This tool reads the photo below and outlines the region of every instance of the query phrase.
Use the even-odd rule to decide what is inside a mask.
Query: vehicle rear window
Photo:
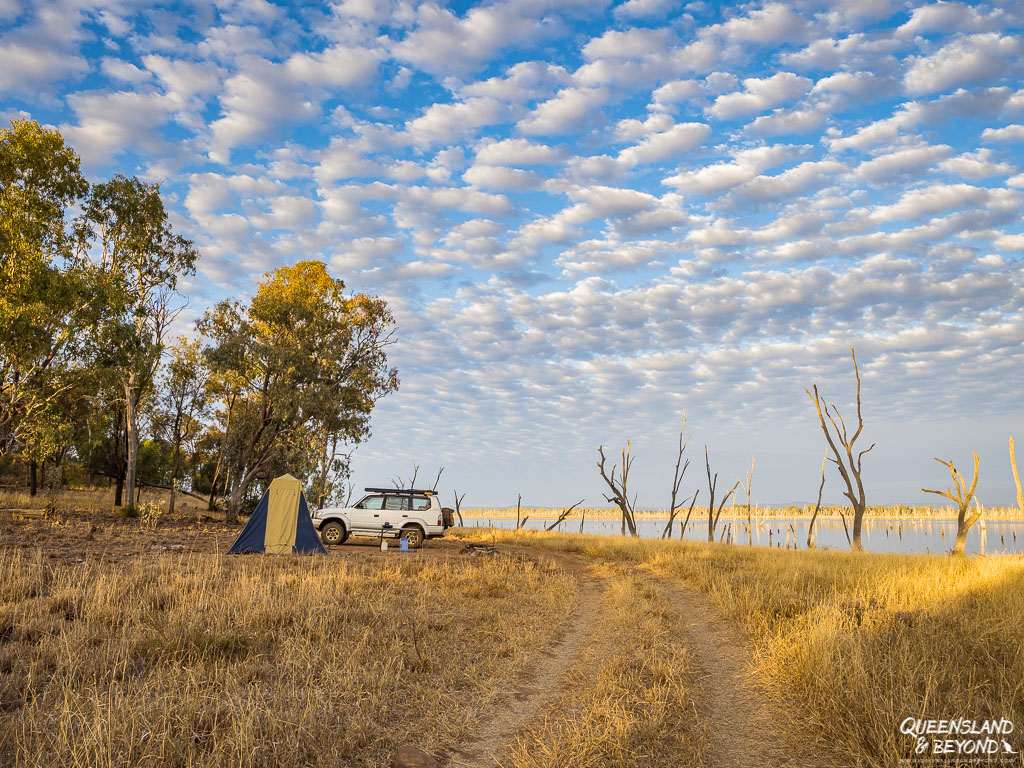
[[[426,497],[412,497],[412,509],[416,511],[422,511],[430,508],[430,500]]]
[[[409,510],[408,497],[394,496],[387,496],[384,509],[389,510]]]

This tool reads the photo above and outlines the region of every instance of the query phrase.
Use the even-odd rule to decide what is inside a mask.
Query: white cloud
[[[831,182],[832,177],[847,169],[843,164],[830,158],[818,161],[808,161],[774,176],[758,176],[743,184],[737,191],[743,197],[761,200],[767,200],[792,197],[824,186]]]
[[[369,86],[375,77],[378,63],[382,57],[382,52],[374,49],[336,45],[319,53],[311,54],[303,52],[296,53],[289,57],[284,66],[286,72],[297,83],[309,85],[343,87],[362,87]]]
[[[929,145],[925,144],[896,150],[863,162],[854,170],[857,176],[871,182],[888,182],[907,177],[918,178],[930,167],[949,156],[952,148],[947,145]]]
[[[950,89],[955,86],[972,85],[988,82],[1004,75],[1021,54],[1021,39],[1013,36],[1001,36],[996,33],[983,33],[959,39],[948,44],[932,55],[915,58],[904,76],[905,90],[914,95],[928,94]]]
[[[594,110],[607,102],[611,96],[605,88],[567,88],[558,92],[555,97],[541,103],[525,118],[516,125],[521,133],[537,135],[549,135],[565,133],[576,127]]]
[[[1018,124],[1013,124],[997,128],[987,128],[983,130],[982,137],[983,141],[1014,142],[1024,140],[1024,125]]]
[[[763,111],[800,97],[811,87],[811,80],[788,72],[780,72],[768,78],[748,78],[743,80],[744,90],[720,95],[708,110],[711,115],[719,119],[727,120]]]
[[[487,139],[476,148],[476,161],[481,164],[490,165],[524,166],[556,163],[561,160],[565,153],[561,148],[556,148],[543,144],[533,142],[527,139],[515,138],[496,141]]]
[[[614,15],[618,18],[643,18],[659,16],[663,16],[678,9],[682,3],[682,0],[627,0],[614,8]]]
[[[620,141],[633,141],[660,132],[666,131],[674,125],[674,121],[670,116],[663,114],[654,114],[643,120],[629,118],[619,121],[616,125],[614,133],[615,138]]]
[[[825,115],[820,109],[783,109],[775,110],[771,114],[759,116],[747,126],[746,130],[756,135],[765,136],[774,136],[809,133],[820,128],[825,119]]]
[[[82,57],[74,54],[64,53],[49,47],[42,47],[15,42],[0,42],[0,61],[5,62],[0,69],[0,93],[7,92],[31,93],[34,89],[47,89],[54,81],[64,78],[74,78],[84,74],[90,69],[87,61]]]
[[[704,94],[704,88],[697,80],[675,80],[660,86],[652,92],[652,108],[667,111],[674,111],[680,103],[701,98]]]
[[[874,223],[879,223],[900,220],[910,220],[935,215],[968,206],[979,206],[988,203],[992,198],[992,192],[987,189],[964,184],[940,184],[931,185],[921,189],[911,190],[903,194],[897,202],[889,205],[879,206],[868,212],[868,220]]]
[[[618,156],[618,161],[628,167],[644,163],[656,162],[692,149],[704,142],[711,135],[711,128],[703,123],[680,123],[663,132],[652,134],[643,139],[637,144],[621,151]]]
[[[467,100],[453,103],[435,104],[429,107],[418,117],[407,122],[405,126],[405,132],[410,143],[419,147],[428,147],[438,143],[447,144],[473,135],[481,127],[505,121],[509,115],[509,109],[503,101],[489,97],[472,97]]]
[[[974,8],[958,2],[941,1],[913,8],[911,18],[897,29],[897,34],[908,36],[918,35],[936,32],[949,33],[980,30],[988,28],[993,24],[999,22],[1002,11],[997,9],[986,15],[978,8]]]
[[[763,171],[775,165],[792,160],[799,156],[805,148],[788,145],[773,145],[739,151],[735,154],[733,162],[712,164],[694,171],[689,171],[664,179],[664,184],[699,194],[716,194],[738,185],[753,178]]]
[[[996,162],[992,150],[985,148],[973,152],[965,153],[940,163],[940,168],[948,173],[972,180],[987,178],[998,175],[1008,175],[1013,172],[1014,167],[1008,163]]]
[[[670,29],[660,29],[632,28],[624,31],[610,29],[600,37],[592,39],[581,49],[585,60],[643,58],[652,52],[664,49],[671,36]]]
[[[765,3],[762,8],[754,10],[746,16],[733,18],[723,24],[721,28],[726,38],[733,42],[765,44],[790,42],[803,39],[811,29],[811,23],[804,17],[792,10],[787,4],[775,3]]]
[[[464,180],[469,184],[475,187],[498,189],[534,189],[539,188],[543,179],[535,173],[517,169],[499,166],[477,164],[469,168],[463,175]]]
[[[503,75],[468,84],[459,88],[460,95],[488,97],[518,104],[533,99],[550,96],[560,86],[568,82],[570,76],[563,67],[545,62],[529,61],[518,63],[508,68]]]
[[[502,50],[523,42],[540,40],[560,32],[562,28],[555,15],[548,15],[542,3],[497,2],[492,5],[472,8],[461,18],[451,11],[432,3],[424,3],[414,10],[415,28],[392,47],[392,55],[438,77],[464,77],[482,68]],[[598,11],[604,2],[586,3],[563,3],[557,10],[562,13],[573,10],[572,5],[585,10]]]

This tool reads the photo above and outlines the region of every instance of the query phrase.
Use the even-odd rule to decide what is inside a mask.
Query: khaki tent
[[[313,525],[300,481],[289,474],[274,479],[245,526],[229,550],[229,554],[261,552],[272,554],[303,553],[314,553],[327,554]]]

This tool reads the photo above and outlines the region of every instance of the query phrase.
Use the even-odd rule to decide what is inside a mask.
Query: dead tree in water
[[[706,466],[710,497],[708,509],[708,542],[714,542],[714,533],[723,508],[736,489],[740,484],[738,480],[722,500],[716,512],[714,505],[717,485],[718,473],[715,473],[713,480],[711,473],[707,447],[705,445]]]
[[[1015,457],[1014,442],[1012,436],[1009,439],[1009,450],[1012,470],[1016,488],[1016,499],[1019,510],[1024,514],[1024,492],[1022,489],[1021,481],[1018,472]]]
[[[804,389],[816,407],[820,425],[823,431],[832,454],[831,460],[836,466],[846,486],[844,494],[850,501],[853,507],[853,535],[850,549],[861,550],[861,532],[866,503],[862,477],[862,457],[874,447],[874,443],[854,457],[854,447],[864,428],[861,406],[861,381],[854,350],[850,347],[856,379],[857,428],[851,438],[848,434],[845,423],[836,407],[826,402],[819,394],[816,384],[813,388],[813,394],[808,390]],[[832,428],[826,423],[826,417]]]
[[[752,453],[751,458],[751,464],[747,474],[745,489],[745,507],[747,515],[748,527],[748,544],[752,546],[753,544],[751,505],[750,503],[751,495],[752,479],[756,460]]]
[[[807,548],[814,548],[815,544],[815,523],[821,507],[822,495],[825,482],[825,469],[827,457],[827,452],[823,457],[821,471],[821,482],[819,488],[818,499],[809,524],[807,542]]]
[[[582,499],[567,509],[563,509],[556,521],[544,529],[547,531],[551,531],[567,518],[572,511],[574,509],[584,502],[586,499]]]
[[[631,536],[638,536],[635,519],[635,498],[631,503],[628,497],[628,476],[634,457],[631,456],[631,445],[627,440],[627,445],[622,451],[622,466],[620,471],[617,465],[613,465],[610,474],[605,471],[606,458],[603,452],[603,446],[599,447],[600,460],[597,464],[602,478],[612,492],[611,496],[605,495],[606,500],[615,504],[620,510],[622,516],[623,536],[627,527]]]
[[[963,555],[965,551],[966,537],[969,529],[981,516],[982,512],[979,506],[974,513],[968,514],[968,509],[975,492],[978,479],[979,456],[973,452],[974,464],[974,470],[972,483],[968,489],[960,472],[956,469],[952,460],[947,462],[937,458],[935,460],[948,468],[955,485],[955,496],[952,488],[947,488],[945,492],[937,490],[922,489],[923,492],[935,494],[948,498],[958,504],[957,532],[952,555]]]
[[[464,525],[463,520],[461,513],[461,504],[465,494],[464,492],[460,497],[456,489],[453,489],[453,493],[455,497],[455,513],[459,519],[459,524],[461,528]]]
[[[697,497],[699,494],[699,488],[691,498],[688,512],[681,526],[680,533],[680,539],[684,538],[686,528],[690,520],[696,501]]]
[[[683,424],[679,434],[679,441],[677,457],[674,472],[674,477],[672,486],[669,512],[670,516],[662,535],[662,539],[670,538],[674,520],[681,505],[677,506],[677,500],[682,481],[690,462],[688,458],[681,466],[684,453],[689,441],[689,436],[684,440],[684,435],[686,422],[685,411],[683,417]]]

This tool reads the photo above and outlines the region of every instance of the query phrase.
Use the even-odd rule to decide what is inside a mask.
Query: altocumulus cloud
[[[852,395],[847,347],[856,346],[862,367],[870,436],[880,444],[865,462],[873,501],[917,501],[931,454],[966,460],[973,449],[983,456],[982,500],[990,504],[1010,500],[1010,474],[1001,472],[1007,433],[1024,434],[1024,404],[1017,385],[1024,360],[1024,301],[1022,21],[1019,3],[842,3],[688,4],[671,0],[490,2],[468,7],[397,1],[278,5],[228,0],[209,7],[160,2],[141,8],[116,0],[43,0],[0,9],[0,83],[6,119],[27,115],[62,129],[96,181],[120,170],[160,182],[176,221],[204,252],[185,321],[221,297],[249,295],[265,270],[303,258],[321,258],[353,288],[386,295],[400,320],[394,356],[403,389],[378,407],[373,438],[356,452],[357,482],[373,483],[407,470],[409,461],[440,465],[474,504],[506,504],[518,490],[540,504],[602,500],[592,467],[596,445],[635,441],[640,504],[663,504],[675,432],[685,406],[698,444],[707,442],[730,474],[758,453],[758,499],[783,502],[811,496],[822,447],[802,389],[816,382],[843,405]]]

